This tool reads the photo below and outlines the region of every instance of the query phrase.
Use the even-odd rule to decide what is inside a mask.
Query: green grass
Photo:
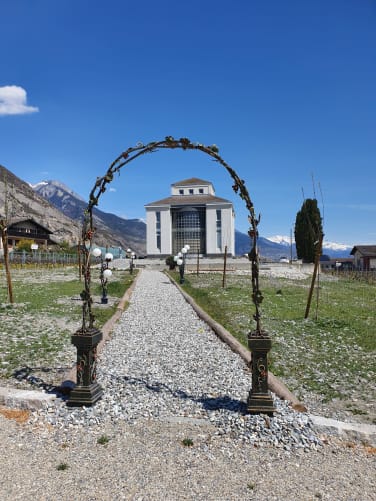
[[[101,445],[107,445],[110,440],[110,438],[106,435],[102,435],[97,439],[97,443]]]
[[[371,401],[376,399],[375,385],[369,383],[376,380],[375,354],[376,344],[376,326],[375,322],[376,300],[376,285],[347,279],[327,280],[323,276],[320,283],[318,309],[316,307],[316,291],[313,297],[309,319],[304,319],[310,281],[260,277],[260,285],[264,298],[262,305],[262,325],[272,337],[273,347],[269,357],[270,369],[278,376],[282,377],[293,391],[311,391],[320,395],[325,402],[334,398],[351,400],[355,398],[362,399],[364,393]],[[251,280],[249,276],[227,275],[227,287],[222,288],[222,274],[189,275],[183,287],[205,311],[228,330],[243,344],[247,347],[247,333],[254,329],[254,322],[252,318],[254,307],[251,300]],[[354,414],[363,413],[355,405]],[[170,273],[174,278],[178,279],[178,274]]]
[[[130,276],[129,272],[121,272],[121,279],[112,281],[108,283],[108,287],[107,294],[110,297],[120,298],[124,295],[125,291],[129,288],[135,278],[137,274],[137,269],[135,274],[131,275]],[[103,326],[106,322],[108,320],[112,317],[116,310],[119,301],[116,301],[112,306],[108,305],[106,308],[93,306],[92,310],[95,317],[96,322],[99,327]],[[101,295],[102,291],[100,285],[93,288],[92,294]]]
[[[37,367],[56,368],[73,364],[76,352],[70,342],[71,335],[80,327],[82,316],[82,302],[79,295],[84,286],[79,280],[77,269],[71,268],[29,270],[31,269],[12,270],[14,305],[7,304],[7,288],[4,274],[0,289],[0,315],[1,319],[0,336],[0,377],[10,377],[14,371],[22,367]],[[96,318],[96,326],[100,328],[115,312],[119,300],[134,280],[136,274],[132,275],[125,271],[113,270],[113,275],[108,284],[108,296],[113,304],[98,306],[101,290],[98,277],[95,268],[92,272],[92,286],[91,291],[94,298],[93,311]]]
[[[184,447],[192,447],[194,444],[192,439],[190,438],[184,438],[181,442]]]

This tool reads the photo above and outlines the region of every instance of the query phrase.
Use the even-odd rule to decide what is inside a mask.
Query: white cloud
[[[26,91],[21,87],[13,85],[7,86],[0,87],[0,115],[15,115],[31,113],[37,112],[40,110],[36,107],[30,106],[27,105],[27,96]]]
[[[109,191],[112,192],[116,192],[116,188],[111,188],[113,187],[109,188]]]

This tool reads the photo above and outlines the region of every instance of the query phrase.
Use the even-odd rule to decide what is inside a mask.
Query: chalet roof
[[[191,178],[176,182],[171,185],[172,187],[181,186],[203,185],[211,185],[213,184],[209,181],[204,180],[197,178],[193,177]]]
[[[162,205],[176,206],[203,205],[214,203],[228,203],[232,205],[232,202],[226,199],[211,195],[204,194],[200,195],[173,195],[169,197],[156,201],[146,204],[145,207],[151,206]]]
[[[38,222],[35,219],[31,218],[20,217],[18,218],[13,218],[9,221],[8,226],[8,232],[9,234],[9,229],[13,226],[17,224],[18,225],[21,223],[26,222],[30,222],[42,229],[48,234],[52,234],[53,232],[49,229]]]
[[[370,257],[375,257],[376,255],[376,245],[356,245],[358,246],[354,246],[350,253],[351,255],[355,255],[356,251],[363,255],[361,256]]]

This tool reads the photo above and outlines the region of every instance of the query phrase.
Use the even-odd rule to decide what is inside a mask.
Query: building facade
[[[52,233],[49,229],[38,223],[32,218],[27,219],[19,219],[10,221],[7,228],[8,244],[9,247],[14,249],[21,240],[29,240],[37,244],[42,248],[47,248],[48,245],[57,243],[51,240]],[[2,249],[2,241],[0,238],[0,249]]]
[[[354,246],[350,254],[354,256],[354,264],[356,270],[367,271],[372,271],[376,270],[376,245],[358,245]]]
[[[216,256],[223,255],[227,249],[227,255],[234,255],[234,237],[235,233],[233,204],[229,201],[216,196],[212,182],[196,178],[191,178],[171,184],[171,196],[145,205],[147,230],[147,256],[152,257],[158,257],[172,255],[176,255],[186,243],[190,246],[190,254],[199,254],[205,256]]]

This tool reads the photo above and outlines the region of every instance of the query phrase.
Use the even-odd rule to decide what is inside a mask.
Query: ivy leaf
[[[181,138],[179,139],[181,140],[179,140],[183,148],[184,149],[188,148],[190,145],[190,140],[187,138],[183,138],[185,137]]]
[[[81,299],[84,301],[88,301],[90,298],[90,294],[85,290],[83,290],[80,294]]]

